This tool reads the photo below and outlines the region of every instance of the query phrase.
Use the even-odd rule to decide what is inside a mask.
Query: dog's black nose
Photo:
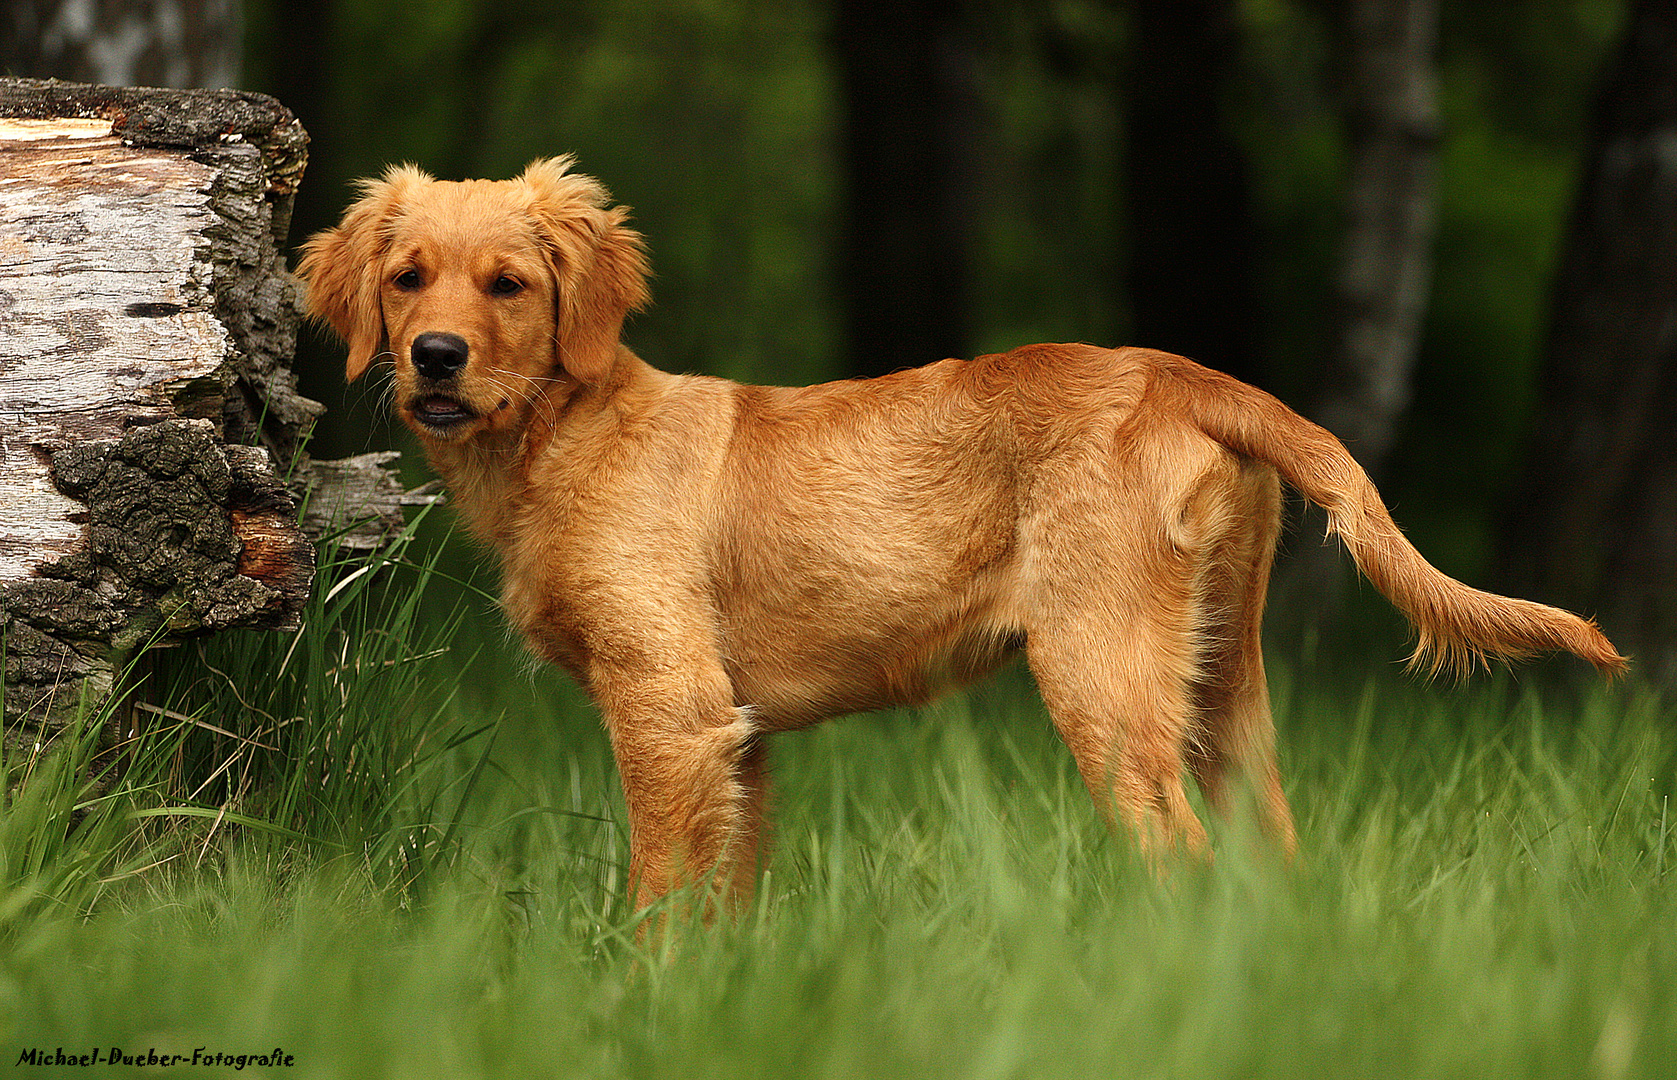
[[[425,378],[438,381],[450,378],[456,374],[466,365],[468,358],[468,344],[462,337],[451,333],[430,332],[421,334],[414,339],[411,350],[413,363],[419,374]]]

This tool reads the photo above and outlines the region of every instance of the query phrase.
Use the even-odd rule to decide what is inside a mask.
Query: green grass
[[[148,677],[165,710],[130,746],[127,771],[100,790],[86,787],[85,754],[43,758],[0,814],[0,1066],[19,1076],[674,1077],[1671,1077],[1677,1057],[1677,808],[1677,709],[1645,690],[1524,690],[1504,677],[1462,689],[1430,689],[1384,674],[1347,693],[1309,666],[1276,672],[1284,765],[1301,829],[1302,863],[1281,867],[1236,823],[1217,830],[1218,859],[1159,881],[1101,824],[1020,672],[929,709],[839,721],[777,742],[776,854],[751,911],[646,944],[624,903],[622,810],[603,734],[574,688],[511,662],[481,598],[447,619],[417,601],[427,568],[366,572],[315,606],[303,635],[236,637],[178,656]],[[13,1065],[27,1047],[294,1055],[291,1068],[35,1068]],[[433,655],[445,643],[479,638],[486,646]]]

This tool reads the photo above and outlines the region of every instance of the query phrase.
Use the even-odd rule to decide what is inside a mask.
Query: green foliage
[[[1303,839],[1299,865],[1282,866],[1240,820],[1215,829],[1216,863],[1179,867],[1161,882],[1100,821],[1020,670],[934,707],[834,722],[775,743],[777,851],[750,908],[708,926],[677,921],[668,935],[644,937],[623,902],[624,829],[605,737],[574,687],[517,667],[493,631],[482,656],[435,654],[435,643],[478,634],[426,614],[427,570],[387,557],[361,567],[335,556],[333,578],[300,635],[225,643],[168,673],[165,711],[128,746],[133,762],[94,796],[84,785],[86,750],[43,759],[0,818],[0,1044],[260,1053],[279,1045],[297,1061],[283,1076],[945,1077],[1658,1076],[1677,1049],[1677,920],[1669,886],[1677,855],[1677,742],[1670,703],[1639,691],[1523,692],[1505,678],[1451,694],[1379,678],[1352,692],[1277,670],[1283,754]]]
[[[403,562],[415,533],[412,527],[392,547],[370,560],[326,545],[320,555],[322,581],[296,634],[230,633],[190,647],[185,656],[156,653],[141,658],[125,678],[132,689],[6,771],[13,778],[0,819],[0,926],[46,906],[68,912],[88,912],[121,883],[149,871],[215,868],[235,846],[241,857],[286,862],[347,859],[398,893],[418,887],[431,867],[448,861],[458,848],[459,815],[485,763],[493,724],[467,728],[452,715],[439,721],[436,710],[447,710],[450,688],[436,667],[456,620],[422,621],[423,597],[435,567]],[[470,769],[444,776],[442,764],[465,753]]]
[[[165,856],[145,837],[136,833],[124,814],[125,797],[105,791],[114,770],[114,761],[97,753],[111,718],[108,711],[91,711],[82,722],[61,732],[50,746],[33,746],[27,754],[0,759],[0,904],[0,941],[10,940],[13,933],[41,918],[75,918],[91,910],[112,884],[155,867]],[[149,775],[176,744],[167,737],[138,750]],[[131,743],[119,752],[137,753]]]

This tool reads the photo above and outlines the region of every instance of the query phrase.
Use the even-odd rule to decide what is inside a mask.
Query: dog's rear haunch
[[[643,244],[601,186],[561,158],[536,162],[514,181],[439,182],[407,166],[368,183],[339,226],[309,240],[299,266],[311,311],[347,340],[349,379],[388,360],[394,409],[418,435],[472,530],[499,554],[504,611],[534,651],[573,674],[601,707],[627,795],[635,901],[644,904],[684,881],[748,893],[764,849],[765,737],[838,714],[918,701],[987,673],[1022,648],[1052,717],[1100,808],[1125,823],[1150,855],[1203,849],[1206,836],[1185,795],[1185,771],[1220,812],[1247,781],[1263,827],[1290,852],[1295,830],[1277,773],[1259,634],[1280,521],[1280,480],[1325,508],[1361,570],[1417,627],[1415,664],[1433,670],[1563,649],[1615,675],[1626,663],[1591,622],[1551,607],[1476,591],[1435,571],[1399,533],[1366,475],[1336,439],[1263,392],[1180,357],[1144,349],[1039,344],[972,360],[948,360],[874,379],[784,389],[662,373],[619,342],[624,317],[648,302]]]

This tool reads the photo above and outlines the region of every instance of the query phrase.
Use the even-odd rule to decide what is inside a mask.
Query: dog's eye
[[[490,290],[496,296],[510,296],[523,290],[524,286],[520,281],[507,275],[500,275],[492,284]]]
[[[415,269],[407,269],[393,279],[394,286],[404,291],[413,291],[421,288],[422,280],[420,275]]]

